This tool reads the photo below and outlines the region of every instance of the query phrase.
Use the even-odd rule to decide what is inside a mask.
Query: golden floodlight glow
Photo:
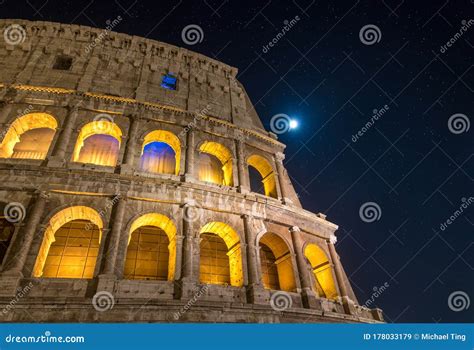
[[[319,295],[328,299],[335,299],[338,295],[335,283],[333,277],[331,266],[327,257],[323,250],[315,244],[308,244],[305,249],[304,253],[311,265],[312,270],[315,278],[315,288]]]
[[[79,133],[74,150],[72,159],[74,162],[78,162],[94,164],[106,166],[115,166],[118,155],[118,150],[120,147],[122,135],[121,129],[114,123],[107,120],[97,120],[84,125]],[[115,149],[109,142],[105,141],[100,144],[100,139],[97,147],[92,147],[87,152],[83,152],[86,139],[96,135],[107,135],[113,137],[118,143],[118,149]],[[105,149],[107,152],[103,153]]]
[[[266,232],[261,238],[259,242],[260,245],[264,245],[270,249],[275,257],[275,262],[273,263],[277,266],[279,285],[281,290],[291,292],[296,290],[296,284],[290,250],[289,249],[285,241],[279,236],[270,232]],[[264,284],[264,288],[270,289],[270,286]],[[271,280],[270,275],[269,278],[261,278],[264,280]],[[264,271],[263,266],[262,267],[262,271]]]
[[[200,234],[213,234],[221,238],[224,242],[227,248],[228,263],[230,278],[230,284],[233,286],[239,287],[243,286],[244,279],[243,276],[242,257],[240,239],[236,231],[230,226],[222,222],[209,222],[200,229]],[[211,277],[213,273],[218,273],[212,271],[206,274],[203,273],[203,269],[201,267],[201,282],[206,283],[214,283],[215,279]],[[219,269],[219,265],[214,268]]]
[[[171,281],[173,280],[175,275],[176,255],[176,236],[177,230],[175,225],[171,219],[164,215],[156,213],[149,213],[141,216],[134,221],[130,226],[129,243],[132,237],[133,232],[142,227],[148,226],[152,226],[163,230],[166,234],[169,240],[168,251],[169,249],[168,272],[168,280]]]
[[[170,146],[173,150],[175,154],[175,175],[179,175],[181,154],[181,144],[179,138],[171,132],[163,130],[156,130],[149,133],[145,136],[144,141],[142,146],[141,155],[143,155],[144,150],[145,146],[153,142],[161,142],[165,143]]]
[[[47,151],[54,135],[54,133],[42,139],[48,145],[42,144],[38,144],[29,151],[31,152],[17,152],[16,156],[14,153],[15,146],[19,147],[22,142],[21,136],[30,131],[36,129],[50,129],[55,131],[58,125],[56,119],[48,113],[29,113],[18,118],[11,124],[0,145],[0,158],[22,158],[45,159]]]
[[[277,198],[276,182],[275,177],[274,171],[272,167],[268,161],[264,157],[257,155],[251,155],[247,160],[248,165],[256,169],[260,174],[262,178],[262,182],[264,186],[265,195],[270,197]]]
[[[232,155],[230,151],[226,147],[219,143],[206,141],[200,146],[199,151],[202,153],[206,153],[211,155],[217,158],[220,162],[222,166],[223,178],[223,183],[219,183],[218,179],[222,178],[219,174],[215,174],[209,173],[209,169],[207,169],[200,163],[199,176],[199,180],[204,181],[215,183],[220,185],[233,186],[233,182]]]
[[[89,207],[83,206],[72,206],[64,209],[54,215],[50,220],[46,229],[45,230],[43,239],[36,261],[33,271],[33,277],[42,277],[45,269],[45,264],[48,258],[51,246],[56,240],[57,237],[55,235],[58,230],[66,224],[72,221],[79,220],[87,221],[82,230],[85,233],[92,231],[96,228],[98,229],[98,244],[101,240],[101,234],[103,227],[103,223],[101,218],[97,211]],[[73,275],[67,276],[67,274],[61,277],[68,277],[73,278],[79,276]],[[84,256],[79,255],[79,258],[87,259],[88,253]],[[68,247],[64,246],[64,250]]]

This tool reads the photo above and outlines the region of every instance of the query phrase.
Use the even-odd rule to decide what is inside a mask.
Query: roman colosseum
[[[265,130],[243,87],[236,78],[237,69],[186,49],[147,39],[83,26],[21,20],[0,20],[2,36],[0,51],[2,66],[0,73],[0,181],[1,219],[0,256],[1,260],[0,295],[1,321],[10,322],[383,322],[382,310],[359,306],[335,248],[337,226],[320,214],[314,214],[303,209],[283,165],[285,145],[278,141],[276,135]]]

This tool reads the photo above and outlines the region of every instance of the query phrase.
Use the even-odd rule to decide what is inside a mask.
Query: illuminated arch
[[[271,232],[267,232],[259,239],[260,255],[260,261],[262,269],[262,280],[265,288],[272,289],[276,286],[281,290],[286,291],[295,291],[297,286],[296,286],[291,253],[287,244],[281,237]],[[275,265],[278,279],[277,284],[271,283],[272,270],[275,271]],[[267,253],[271,250],[271,254]]]
[[[103,226],[102,220],[98,212],[90,207],[82,206],[72,206],[64,209],[57,213],[51,218],[45,231],[43,239],[36,261],[33,271],[33,277],[51,277],[74,278],[92,278],[96,262]],[[69,225],[69,232],[59,237],[55,235],[69,223],[73,223],[73,226]],[[69,234],[73,230],[73,235]],[[82,273],[79,271],[82,267]]]
[[[319,296],[324,297],[328,299],[335,299],[338,295],[336,287],[333,277],[331,265],[326,254],[320,247],[315,244],[309,244],[305,247],[304,254],[311,266],[315,280],[314,288],[318,292]]]
[[[247,160],[247,165],[251,166],[257,170],[260,174],[262,178],[262,181],[264,188],[265,195],[270,197],[277,198],[277,194],[275,174],[273,169],[270,163],[264,157],[257,155],[251,155]]]
[[[0,146],[0,158],[40,159],[45,159],[56,130],[58,126],[56,119],[48,113],[29,113],[18,118],[11,124]],[[41,142],[35,142],[31,141],[39,138]],[[29,136],[30,141],[24,140]]]
[[[176,255],[176,238],[177,230],[175,225],[171,219],[164,215],[156,213],[149,213],[141,216],[134,220],[130,227],[129,242],[125,264],[125,275],[129,274],[135,278],[132,279],[158,279],[158,269],[165,266],[157,266],[160,262],[158,250],[157,256],[152,258],[147,257],[147,249],[155,250],[160,248],[158,238],[162,230],[166,236],[169,243],[167,247],[168,248],[167,277],[169,281],[173,280],[175,275]],[[149,230],[141,237],[147,242],[141,247],[137,246],[140,244],[138,234],[143,234],[137,230],[152,227],[161,231]],[[136,262],[142,260],[142,267],[140,267],[138,272]],[[151,271],[156,269],[157,273],[142,273],[145,271]],[[130,244],[137,244],[136,249]]]
[[[200,233],[201,238],[200,263],[200,280],[202,283],[219,284],[225,284],[230,282],[230,285],[239,287],[243,286],[244,279],[243,274],[241,245],[239,236],[232,227],[222,222],[209,222],[201,228]],[[221,241],[225,244],[226,251],[221,255],[218,248]]]
[[[122,135],[122,131],[115,123],[105,120],[97,120],[84,125],[79,133],[73,154],[73,161],[77,162],[94,164],[106,166],[115,166],[117,161]],[[95,145],[90,145],[91,141],[95,143]],[[98,136],[103,138],[98,140]],[[85,146],[91,146],[87,148],[87,150]]]
[[[200,157],[199,168],[199,180],[204,181],[215,183],[221,185],[233,186],[233,175],[232,162],[233,164],[232,153],[226,147],[219,143],[206,141],[207,142],[202,143],[199,149],[201,154],[207,154],[212,156],[218,159],[221,164],[222,175],[217,173],[212,167],[207,166],[205,157]]]
[[[171,132],[163,130],[156,130],[149,133],[145,136],[144,141],[142,146],[141,155],[142,161],[145,151],[145,147],[150,145],[153,143],[164,143],[168,145],[174,152],[174,159],[175,163],[174,168],[174,174],[179,176],[181,153],[181,144],[179,138]],[[161,171],[156,171],[164,167],[164,165],[151,162],[147,162],[147,164],[142,164],[144,169],[142,170],[147,170],[151,172],[163,172]]]

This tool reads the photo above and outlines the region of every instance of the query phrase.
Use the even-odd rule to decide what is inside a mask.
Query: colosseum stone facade
[[[2,322],[383,322],[381,310],[359,306],[334,246],[337,227],[322,214],[314,214],[302,208],[283,163],[285,146],[272,133],[265,131],[243,87],[236,79],[237,69],[186,49],[147,39],[83,26],[20,20],[0,20],[0,27],[4,36],[0,49],[2,67],[0,71],[0,198],[2,202],[0,300]],[[260,178],[255,187],[255,175]]]

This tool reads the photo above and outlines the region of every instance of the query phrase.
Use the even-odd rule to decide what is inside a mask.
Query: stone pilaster
[[[260,304],[268,304],[268,293],[264,288],[261,280],[261,276],[258,268],[259,264],[258,253],[258,247],[256,244],[256,234],[252,231],[252,226],[250,222],[251,218],[249,215],[244,214],[242,217],[244,224],[246,247],[246,254],[248,275],[247,294],[247,300],[249,303]]]
[[[195,134],[194,129],[190,128],[187,132],[186,143],[186,148],[185,171],[185,180],[191,182],[197,178],[195,168],[196,170],[195,159]]]
[[[199,261],[200,263],[199,251],[200,237],[196,235],[194,221],[196,219],[194,211],[200,209],[195,207],[193,202],[185,204],[182,208],[183,245],[182,246],[182,256],[181,277],[174,295],[182,299],[187,299],[194,294],[193,293],[199,281]]]
[[[353,301],[349,298],[344,278],[344,275],[342,271],[342,266],[338,255],[335,249],[336,237],[332,236],[328,243],[327,242],[332,262],[334,267],[334,271],[342,302],[346,313],[349,314],[355,314],[356,312]]]
[[[281,199],[284,204],[291,204],[292,202],[287,196],[288,191],[286,187],[285,176],[285,169],[283,165],[283,161],[285,157],[283,153],[279,152],[275,154],[275,160],[277,171],[278,177],[277,175],[279,187],[280,189]]]
[[[6,103],[1,107],[0,112],[0,121],[2,124],[2,130],[7,131],[6,125],[9,123],[10,119],[9,119],[11,112],[13,108],[13,104],[11,103]],[[3,139],[6,134],[6,132],[4,132],[0,134],[0,142],[4,140]]]
[[[140,124],[140,115],[133,115],[129,117],[130,119],[130,123],[126,146],[124,154],[124,160],[121,166],[121,173],[125,174],[129,174],[133,173],[134,167],[134,163],[135,153],[137,150],[138,145],[137,144],[137,136]]]
[[[250,190],[249,180],[247,168],[245,160],[244,150],[245,144],[239,137],[236,141],[237,164],[238,184],[239,182],[238,188],[240,193],[248,193]]]
[[[119,195],[118,201],[116,202],[110,221],[112,223],[112,227],[107,237],[108,244],[107,244],[102,268],[99,277],[99,281],[98,290],[103,290],[114,291],[109,289],[113,288],[114,282],[117,278],[122,276],[125,256],[126,254],[126,244],[125,247],[125,254],[123,251],[119,251],[120,243],[128,242],[128,232],[123,228],[124,215],[127,203],[127,198]]]
[[[301,238],[301,232],[300,227],[294,226],[290,228],[290,230],[293,244],[296,256],[296,260],[301,284],[301,294],[303,306],[307,308],[321,309],[321,306],[316,297],[316,294],[313,290],[310,273],[312,273],[309,265],[305,258],[303,248],[303,242]]]
[[[34,200],[31,211],[26,213],[27,220],[23,230],[19,230],[12,241],[12,246],[9,250],[7,255],[4,260],[3,269],[0,280],[0,295],[14,295],[19,282],[23,275],[23,270],[27,256],[43,214],[47,201],[48,196],[47,193],[39,192]]]
[[[74,142],[71,139],[76,123],[79,111],[77,106],[71,106],[63,122],[60,133],[58,137],[53,150],[52,155],[48,160],[48,166],[58,167],[62,167],[67,162],[66,157],[66,153],[70,142]]]

